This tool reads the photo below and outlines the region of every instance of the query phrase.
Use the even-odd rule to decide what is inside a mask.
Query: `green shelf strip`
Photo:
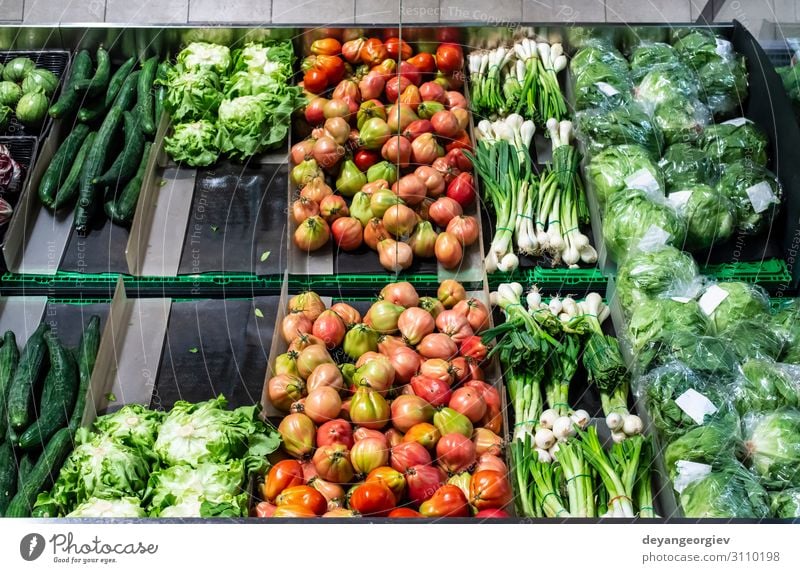
[[[702,268],[702,273],[722,281],[739,281],[753,283],[768,287],[787,286],[791,284],[792,276],[785,261],[781,259],[767,259],[763,261],[749,262],[727,263],[716,265],[709,265]]]
[[[499,284],[507,282],[519,282],[525,285],[536,285],[542,288],[561,288],[566,287],[580,289],[600,289],[605,290],[608,280],[598,268],[583,269],[551,268],[534,267],[530,269],[518,270],[512,273],[495,272],[488,276],[490,288],[496,288]]]

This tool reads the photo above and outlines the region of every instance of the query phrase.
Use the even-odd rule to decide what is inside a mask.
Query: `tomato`
[[[389,56],[394,59],[406,60],[411,57],[413,52],[411,46],[401,39],[396,37],[393,37],[386,40],[385,45],[386,50]]]
[[[421,513],[409,508],[401,507],[403,508],[397,508],[391,511],[386,517],[393,518],[415,518],[424,517]]]
[[[360,171],[366,172],[371,166],[376,164],[380,159],[380,154],[379,150],[374,150],[360,149],[354,156],[354,162]]]
[[[403,438],[403,442],[417,442],[429,450],[436,448],[441,435],[438,429],[430,423],[424,422],[417,424],[410,428]]]
[[[419,354],[426,358],[441,358],[448,360],[457,355],[457,344],[447,335],[443,333],[433,333],[424,337],[417,347]]]
[[[476,298],[471,298],[466,300],[461,301],[454,306],[453,309],[466,317],[474,332],[478,333],[489,327],[489,313],[485,304]]]
[[[326,73],[328,79],[329,85],[338,84],[344,76],[346,70],[345,69],[344,63],[338,56],[322,55],[317,55],[314,67]]]
[[[461,489],[454,485],[444,485],[437,490],[430,499],[427,500],[420,505],[420,513],[426,517],[470,517],[470,512],[469,505],[465,496]]]
[[[462,207],[470,205],[475,200],[475,189],[473,176],[469,173],[463,172],[457,175],[450,183],[447,188],[446,196],[458,202]]]
[[[501,509],[484,509],[475,514],[474,518],[478,519],[497,518],[509,518],[510,516],[507,512]]]
[[[264,483],[261,489],[262,496],[268,501],[272,501],[276,499],[281,492],[285,489],[304,484],[302,465],[296,460],[282,460],[274,465],[270,470]]]
[[[410,467],[415,466],[423,466],[431,463],[432,460],[429,452],[420,444],[416,442],[404,442],[399,444],[391,449],[390,463],[391,467],[399,472],[407,472]]]
[[[272,517],[276,509],[276,506],[266,501],[262,501],[256,505],[253,517],[260,518],[267,518]]]
[[[375,66],[381,63],[387,58],[388,52],[386,47],[380,39],[376,38],[369,38],[364,43],[360,51],[360,58],[363,63],[371,66]]]
[[[479,336],[471,335],[460,342],[460,351],[461,355],[480,362],[486,359],[488,349]]]
[[[336,38],[325,38],[323,39],[316,40],[311,44],[310,51],[316,55],[331,55],[331,56],[340,54],[342,50],[342,45]]]
[[[442,312],[438,315],[435,322],[438,330],[453,339],[457,344],[461,344],[465,340],[474,335],[473,332],[465,316],[451,309]]]
[[[471,379],[468,364],[466,358],[459,356],[450,360],[450,367],[455,383],[458,384],[465,382]]]
[[[423,73],[433,73],[436,69],[436,62],[432,54],[421,52],[416,55],[408,59],[407,61]]]
[[[471,172],[473,167],[472,163],[461,148],[451,150],[445,155],[448,165],[462,172]]]
[[[432,406],[436,407],[446,405],[450,401],[451,395],[451,391],[449,383],[422,375],[418,375],[411,378],[410,384],[415,394],[425,400]]]
[[[472,151],[472,146],[470,138],[466,131],[462,131],[453,138],[446,143],[445,149],[448,153],[455,149],[463,149],[468,151]]]
[[[446,476],[440,468],[429,465],[417,465],[411,467],[406,470],[406,479],[408,487],[408,499],[413,503],[420,504],[433,496],[436,491],[446,482]]]
[[[276,508],[272,516],[275,518],[305,518],[318,517],[315,513],[309,509],[301,505],[284,505]]]
[[[314,454],[313,461],[315,468],[322,479],[336,483],[347,483],[353,478],[354,472],[350,459],[349,451],[343,444],[334,444],[318,448]]]
[[[401,395],[391,402],[392,425],[401,432],[407,432],[416,425],[421,423],[428,422],[432,419],[434,412],[433,407],[425,400],[421,397],[414,395]]]
[[[476,462],[476,445],[472,440],[458,433],[451,433],[442,436],[436,445],[436,454],[439,465],[450,474],[459,473],[468,469]]]
[[[365,38],[358,38],[345,42],[342,46],[341,52],[343,56],[349,63],[354,64],[360,60],[360,53],[365,42]]]
[[[512,499],[512,494],[510,485],[506,475],[496,471],[490,470],[482,470],[473,474],[472,480],[470,486],[470,504],[480,511],[484,509],[500,509],[509,504]]]
[[[276,499],[276,503],[278,507],[289,505],[294,506],[301,506],[306,508],[313,512],[317,515],[321,515],[327,511],[327,500],[321,493],[311,486],[305,485],[301,485],[285,489]]]
[[[371,471],[366,478],[365,482],[378,482],[389,488],[393,493],[396,500],[401,499],[405,490],[406,482],[404,475],[392,467],[382,466]]]
[[[439,71],[450,74],[460,71],[463,67],[464,63],[464,58],[462,48],[458,44],[450,43],[441,43],[436,51],[436,63]]]
[[[466,299],[466,291],[462,284],[452,279],[445,279],[440,285],[437,291],[437,298],[443,304],[446,309],[451,309],[459,302]]]
[[[343,508],[337,508],[332,510],[331,510],[322,515],[323,518],[353,518],[360,517],[357,513],[352,510]]]
[[[353,217],[341,217],[332,222],[331,229],[332,235],[337,246],[344,251],[351,251],[360,247],[363,241],[363,228],[360,221]]]
[[[361,483],[353,492],[350,497],[349,504],[352,509],[363,515],[378,517],[385,517],[395,507],[396,503],[395,497],[391,490],[385,485],[377,481]]]
[[[305,88],[309,91],[316,94],[322,93],[328,87],[328,78],[325,72],[319,69],[313,68],[304,73],[303,81]]]
[[[468,418],[471,422],[476,423],[480,422],[487,410],[487,406],[480,390],[465,386],[454,391],[450,400],[448,406]]]

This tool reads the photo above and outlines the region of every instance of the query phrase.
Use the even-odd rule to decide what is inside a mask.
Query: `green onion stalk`
[[[564,442],[559,443],[555,454],[555,458],[561,466],[566,485],[570,515],[577,517],[596,517],[594,497],[594,483],[591,472],[591,467],[585,459],[581,446],[575,438]]]
[[[651,472],[651,467],[653,463],[653,445],[651,439],[646,438],[642,445],[636,480],[634,486],[635,500],[639,518],[653,518],[658,517],[655,511],[653,499]]]
[[[544,42],[537,44],[539,71],[537,76],[539,83],[539,88],[537,92],[537,110],[538,114],[537,123],[542,124],[549,118],[560,120],[567,116],[567,106],[558,81],[558,74],[567,66],[567,60],[564,54],[562,45],[558,43],[551,45]]]
[[[526,38],[513,45],[517,60],[515,69],[517,81],[521,83],[515,111],[528,119],[537,120],[542,116],[538,112],[539,89],[540,81],[539,77],[540,69],[540,64],[537,46],[536,42]]]
[[[597,472],[609,496],[606,517],[634,517],[633,498],[633,484],[635,479],[639,453],[641,449],[641,438],[637,439],[638,446],[634,443],[615,454],[613,462],[603,448],[598,438],[596,428],[590,426],[587,431],[580,431],[580,443],[585,457]],[[618,456],[624,456],[621,461]],[[621,475],[617,470],[622,470]]]
[[[529,469],[535,485],[535,499],[545,517],[551,518],[560,517],[571,517],[570,512],[566,509],[561,494],[561,484],[563,480],[562,469],[559,465],[540,461],[533,457],[529,463]]]
[[[502,75],[514,55],[514,51],[503,47],[499,47],[492,50],[476,52],[472,53],[469,58],[469,70],[472,87],[470,92],[474,110],[485,117],[491,116],[496,114],[505,115],[509,110],[503,89],[504,85]]]

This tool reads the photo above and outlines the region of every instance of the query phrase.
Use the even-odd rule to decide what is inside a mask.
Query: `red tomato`
[[[360,171],[365,172],[373,165],[377,163],[381,158],[379,150],[370,150],[362,149],[357,151],[354,157],[354,162]]]
[[[473,474],[470,484],[470,504],[480,511],[486,509],[500,509],[509,504],[512,499],[512,494],[509,482],[505,475],[497,471],[489,470],[482,470]]]
[[[473,167],[472,163],[461,148],[451,150],[446,154],[445,158],[450,166],[463,172],[471,172]]]
[[[447,188],[446,196],[458,202],[462,207],[470,205],[475,200],[475,189],[473,177],[470,173],[462,172],[451,181]]]
[[[392,37],[386,40],[385,45],[386,50],[389,56],[394,59],[406,60],[411,57],[413,52],[411,46],[399,38],[395,37]]]
[[[316,40],[311,44],[310,51],[316,55],[337,55],[341,53],[342,47],[341,43],[336,38],[325,38]]]
[[[274,501],[283,490],[292,487],[302,485],[304,481],[302,465],[296,460],[282,460],[274,465],[270,470],[264,483],[261,489],[262,496],[268,501]]]
[[[464,149],[471,152],[472,148],[471,141],[467,132],[463,130],[460,132],[445,145],[445,149],[448,153],[455,149]]]
[[[272,516],[275,518],[305,518],[318,517],[314,512],[303,506],[299,505],[285,505],[276,508]]]
[[[432,54],[421,52],[416,55],[406,60],[415,67],[422,73],[433,73],[436,69],[436,62]]]
[[[405,476],[400,472],[389,466],[382,466],[371,471],[366,478],[365,482],[378,482],[387,487],[391,490],[397,500],[401,499],[405,490],[406,484]]]
[[[276,506],[266,501],[262,501],[256,505],[253,517],[262,518],[267,518],[272,517],[276,509]]]
[[[401,507],[403,508],[397,508],[391,511],[386,517],[393,518],[415,518],[424,517],[421,513],[409,508]]]
[[[497,518],[509,518],[510,516],[507,512],[501,509],[485,509],[480,511],[474,516],[476,519]]]
[[[324,91],[328,85],[328,78],[324,71],[314,68],[312,68],[304,74],[303,82],[306,89],[313,93],[318,94]]]
[[[452,485],[444,485],[437,490],[430,499],[423,502],[420,506],[420,513],[426,517],[470,517],[470,511],[468,502],[463,492],[458,486]]]
[[[451,74],[461,70],[464,64],[464,58],[462,49],[459,45],[452,43],[441,43],[437,49],[436,54],[436,61],[438,69],[445,73]]]
[[[369,38],[364,43],[360,51],[360,58],[363,63],[372,66],[376,66],[385,60],[388,54],[386,46],[377,38]]]
[[[395,496],[389,488],[381,483],[376,481],[364,483],[355,488],[350,497],[349,502],[350,508],[358,512],[363,515],[379,517],[385,517],[395,507],[396,503]]]
[[[308,509],[317,515],[321,515],[327,511],[327,500],[321,493],[311,486],[304,485],[300,485],[285,489],[277,498],[276,501],[278,507],[289,505],[290,506],[301,506]]]
[[[482,341],[480,337],[473,335],[463,340],[460,345],[460,351],[461,355],[479,362],[485,360],[488,350],[486,346]]]
[[[326,73],[330,84],[338,84],[342,79],[346,71],[343,61],[338,56],[324,55],[318,55],[315,60],[314,67]]]

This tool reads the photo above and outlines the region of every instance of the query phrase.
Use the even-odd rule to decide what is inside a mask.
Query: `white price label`
[[[612,97],[619,94],[620,92],[610,84],[600,81],[602,82],[596,82],[596,86],[605,96]]]
[[[716,53],[720,56],[727,59],[731,58],[733,54],[733,50],[731,42],[720,38],[716,38]]]
[[[748,123],[752,123],[752,121],[744,117],[740,117],[732,119],[722,122],[723,125],[732,125],[738,127],[744,125]]]
[[[645,252],[653,251],[660,247],[664,246],[669,240],[671,236],[669,233],[662,228],[656,225],[651,225],[638,243],[638,249]]]
[[[628,188],[635,189],[640,189],[645,191],[649,194],[655,194],[662,195],[660,185],[653,175],[652,172],[645,168],[642,168],[629,175],[624,179],[625,184]]]
[[[762,181],[745,189],[755,213],[761,213],[769,208],[771,204],[778,203],[778,198],[774,193],[770,184],[766,181]]]
[[[670,193],[668,197],[668,201],[676,210],[681,211],[685,207],[689,200],[692,194],[692,190],[686,190]]]
[[[698,303],[702,311],[709,317],[721,303],[729,294],[728,292],[717,285],[712,285],[705,291],[699,300]]]
[[[714,414],[718,409],[706,396],[690,388],[678,397],[675,402],[683,411],[699,425],[703,425],[704,420],[706,415]]]
[[[673,487],[678,493],[682,493],[687,486],[694,482],[702,479],[711,473],[712,466],[705,464],[683,460],[676,461],[677,474],[673,482]]]
[[[693,299],[689,297],[673,296],[675,297],[670,297],[673,301],[685,304],[690,302]]]

